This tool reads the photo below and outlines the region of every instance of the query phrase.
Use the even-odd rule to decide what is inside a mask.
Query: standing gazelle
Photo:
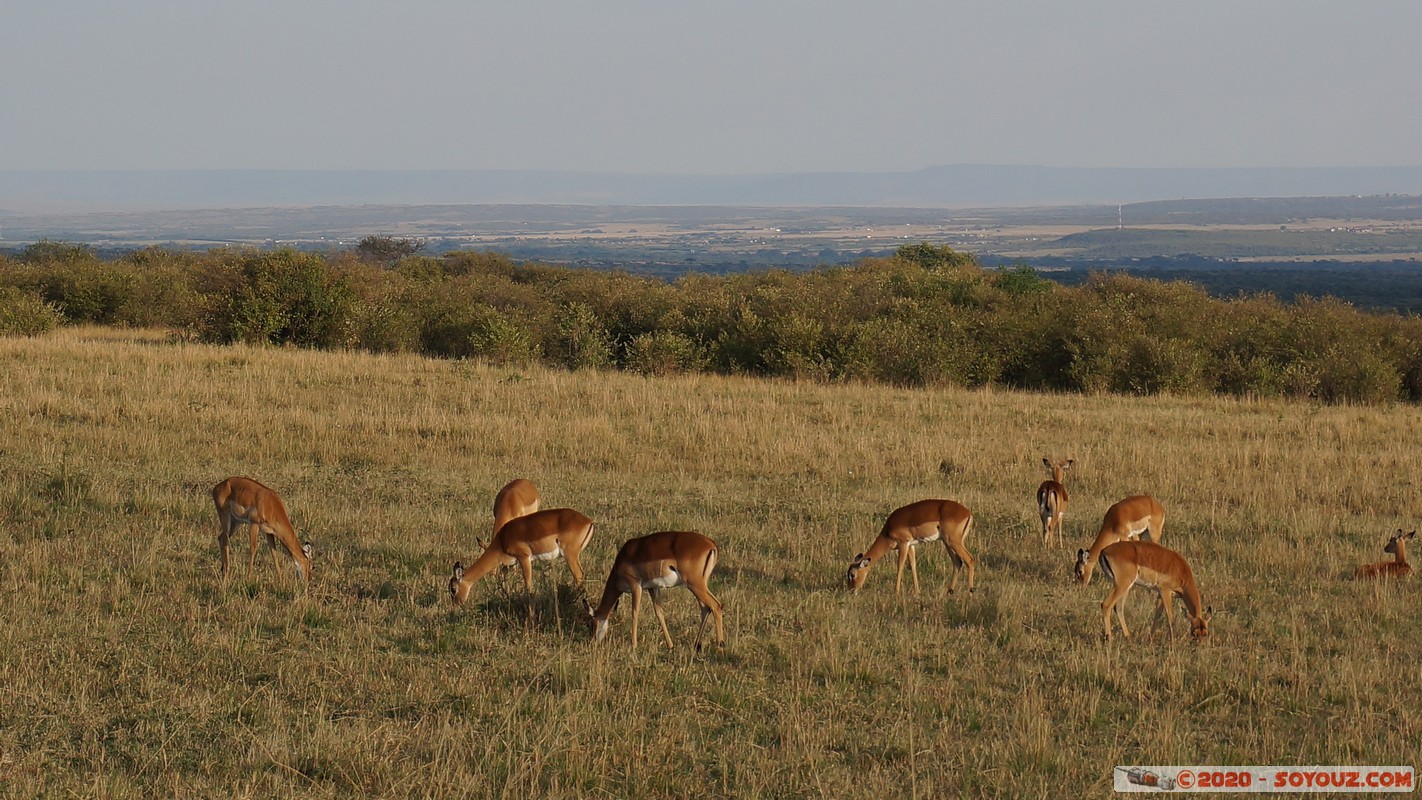
[[[965,506],[952,500],[929,499],[919,501],[897,509],[890,514],[880,533],[867,552],[855,556],[848,569],[847,582],[849,589],[857,591],[866,580],[868,567],[890,550],[898,550],[896,593],[901,593],[904,568],[907,562],[911,569],[915,594],[919,591],[916,563],[917,544],[942,540],[954,565],[953,577],[947,590],[951,593],[955,590],[959,570],[966,565],[968,590],[974,591],[975,563],[965,546],[965,540],[972,528],[973,516]]]
[[[538,511],[540,506],[540,495],[535,485],[527,479],[518,478],[509,482],[497,493],[493,507],[494,525],[492,533],[496,534],[509,521]]]
[[[1036,498],[1043,529],[1043,537],[1044,545],[1048,544],[1054,530],[1060,546],[1062,538],[1062,522],[1068,499],[1068,493],[1063,483],[1065,470],[1069,469],[1074,463],[1074,459],[1069,459],[1064,462],[1055,462],[1044,456],[1042,462],[1051,474],[1051,478],[1041,483],[1037,491]]]
[[[1389,538],[1383,552],[1395,555],[1395,560],[1360,565],[1355,574],[1356,579],[1376,579],[1408,576],[1412,571],[1412,566],[1406,561],[1405,546],[1407,541],[1415,538],[1416,530],[1406,533],[1400,528]]]
[[[229,477],[214,486],[211,493],[220,526],[219,539],[223,577],[229,576],[229,539],[240,524],[247,524],[250,534],[249,561],[248,575],[253,573],[259,534],[265,534],[273,556],[273,564],[279,576],[281,572],[278,550],[278,541],[290,557],[297,574],[303,584],[309,584],[312,564],[312,545],[308,542],[302,543],[295,532],[284,503],[276,492],[253,479],[242,477]]]
[[[1075,567],[1075,577],[1078,583],[1089,584],[1098,556],[1107,546],[1120,541],[1137,538],[1147,531],[1155,543],[1159,543],[1163,534],[1165,511],[1159,502],[1147,495],[1136,495],[1122,500],[1111,506],[1105,514],[1100,530],[1089,550],[1079,549]]]
[[[620,548],[610,572],[600,603],[596,609],[588,608],[592,621],[592,635],[595,642],[601,642],[608,634],[609,618],[624,593],[632,594],[631,640],[634,651],[637,645],[641,597],[644,589],[649,596],[669,649],[674,647],[660,600],[660,589],[686,585],[701,606],[701,622],[694,648],[700,652],[708,614],[714,616],[717,646],[724,644],[722,605],[710,591],[708,582],[717,562],[718,550],[714,541],[700,533],[684,531],[663,531],[628,540]]]
[[[1115,610],[1124,637],[1130,637],[1124,614],[1125,600],[1131,588],[1137,583],[1156,589],[1171,635],[1174,630],[1173,598],[1178,595],[1184,602],[1191,625],[1191,635],[1197,643],[1208,635],[1208,624],[1213,612],[1202,606],[1200,593],[1188,563],[1180,554],[1152,542],[1122,541],[1110,545],[1102,550],[1099,560],[1103,573],[1114,584],[1102,605],[1106,640],[1112,639],[1111,611]]]
[[[592,537],[594,524],[588,517],[574,510],[565,508],[543,510],[511,520],[502,526],[479,557],[467,570],[461,562],[455,562],[449,585],[449,592],[455,605],[462,605],[468,598],[474,583],[497,568],[517,565],[521,568],[525,589],[530,597],[529,613],[532,617],[533,562],[561,557],[565,559],[578,591],[583,592],[584,575],[580,562],[580,554]]]

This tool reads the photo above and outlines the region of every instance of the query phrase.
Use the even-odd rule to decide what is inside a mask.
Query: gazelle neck
[[[502,564],[502,552],[491,544],[465,571],[459,582],[466,587],[492,572]]]
[[[617,606],[623,593],[620,589],[615,574],[607,582],[601,599],[593,614],[594,620],[603,621],[608,619]]]
[[[886,553],[893,547],[894,543],[890,537],[881,534],[874,542],[864,555],[871,565]]]
[[[1180,587],[1179,594],[1184,602],[1191,617],[1195,619],[1200,619],[1204,611],[1201,596],[1192,575],[1188,575]]]

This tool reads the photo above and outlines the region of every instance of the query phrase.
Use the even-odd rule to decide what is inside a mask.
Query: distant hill
[[[263,170],[153,171],[0,171],[0,214],[51,211],[311,206],[316,205],[423,204],[727,205],[796,207],[881,206],[937,208],[1044,206],[1204,198],[1422,194],[1422,166],[1361,168],[1128,169],[956,165],[932,167],[908,172],[840,173],[799,173],[731,176],[645,175],[489,170],[463,171],[287,171]]]

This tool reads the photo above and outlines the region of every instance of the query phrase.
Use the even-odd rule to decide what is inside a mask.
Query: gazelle
[[[1406,559],[1405,548],[1406,542],[1416,537],[1416,530],[1406,533],[1400,527],[1390,538],[1383,551],[1395,555],[1395,560],[1366,564],[1359,567],[1355,574],[1355,578],[1362,579],[1377,579],[1395,577],[1404,577],[1412,573],[1412,568]]]
[[[508,483],[497,493],[493,507],[494,524],[493,533],[497,533],[506,523],[515,518],[527,515],[538,511],[540,506],[540,495],[535,485],[527,479],[519,478]]]
[[[222,571],[225,578],[229,573],[229,539],[239,525],[246,524],[250,532],[249,565],[248,574],[253,573],[259,534],[265,534],[273,555],[274,566],[280,576],[281,568],[277,547],[279,541],[292,560],[298,576],[304,584],[309,584],[312,564],[312,545],[299,540],[290,521],[285,504],[275,491],[252,479],[244,477],[229,477],[213,487],[212,496],[220,524],[219,542],[221,549]]]
[[[952,500],[928,499],[909,504],[892,512],[880,533],[867,552],[855,556],[848,569],[847,580],[849,589],[857,591],[866,580],[868,567],[890,550],[898,550],[896,593],[901,593],[904,568],[906,563],[911,567],[915,594],[919,591],[916,563],[916,547],[921,543],[942,540],[954,565],[953,577],[948,590],[951,594],[955,589],[959,570],[966,566],[969,592],[974,590],[975,562],[963,543],[972,529],[973,517],[966,507]]]
[[[1074,463],[1074,458],[1058,464],[1043,456],[1042,462],[1051,474],[1051,478],[1041,483],[1036,494],[1038,508],[1043,527],[1044,546],[1050,541],[1051,534],[1055,530],[1059,546],[1062,536],[1062,520],[1068,499],[1067,491],[1063,483],[1065,470],[1069,469]]]
[[[1078,583],[1089,584],[1096,561],[1105,547],[1117,542],[1138,537],[1148,531],[1152,540],[1158,544],[1162,538],[1165,511],[1159,502],[1147,495],[1136,495],[1122,500],[1111,506],[1106,513],[1099,532],[1089,550],[1079,549],[1075,566],[1075,577]]]
[[[649,595],[669,649],[674,647],[660,600],[660,589],[685,585],[695,597],[701,606],[701,623],[695,643],[696,652],[701,650],[708,615],[714,616],[717,646],[724,644],[722,605],[710,591],[708,582],[717,562],[718,550],[714,541],[700,533],[684,531],[663,531],[628,540],[619,550],[609,575],[600,603],[596,609],[588,608],[592,621],[592,635],[595,642],[600,642],[607,636],[610,617],[625,592],[632,595],[631,637],[633,650],[637,647],[640,607],[643,590]]]
[[[533,562],[564,557],[579,593],[583,591],[584,574],[580,562],[580,554],[592,538],[594,523],[586,516],[572,509],[563,508],[543,510],[510,520],[497,531],[484,551],[467,570],[461,562],[455,562],[448,590],[455,605],[461,605],[467,601],[474,583],[497,568],[518,565],[521,569],[525,587],[531,598],[533,589]],[[532,615],[531,603],[528,611]]]
[[[1153,542],[1121,541],[1105,547],[1101,552],[1099,560],[1103,573],[1114,584],[1102,605],[1104,630],[1107,641],[1112,638],[1111,612],[1114,607],[1123,635],[1127,638],[1131,637],[1124,616],[1125,599],[1133,586],[1139,583],[1157,590],[1170,632],[1174,630],[1173,598],[1178,595],[1185,604],[1193,639],[1197,642],[1208,636],[1208,624],[1213,610],[1202,607],[1200,593],[1188,562],[1179,554]]]

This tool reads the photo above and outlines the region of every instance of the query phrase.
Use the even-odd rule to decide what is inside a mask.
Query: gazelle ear
[[[1063,470],[1068,469],[1074,464],[1074,458],[1069,458],[1062,466]]]
[[[1213,613],[1212,606],[1207,606],[1203,615],[1202,614],[1202,619],[1208,622],[1208,621],[1212,619]]]
[[[1088,551],[1084,549],[1079,549],[1077,556],[1077,564],[1083,564],[1087,562]]]
[[[476,536],[476,543],[480,548],[482,550],[487,550],[489,546],[481,537]]]
[[[1414,531],[1409,532],[1401,538],[1408,540],[1413,539],[1416,535],[1416,530],[1412,530]]]
[[[309,542],[304,542],[301,549],[304,555],[308,560],[312,560],[314,552],[312,544]]]
[[[1049,458],[1043,456],[1042,461],[1043,465],[1048,469],[1052,469],[1052,463]]]
[[[462,579],[465,569],[465,568],[462,562],[456,561],[453,567],[452,576],[455,581]]]

